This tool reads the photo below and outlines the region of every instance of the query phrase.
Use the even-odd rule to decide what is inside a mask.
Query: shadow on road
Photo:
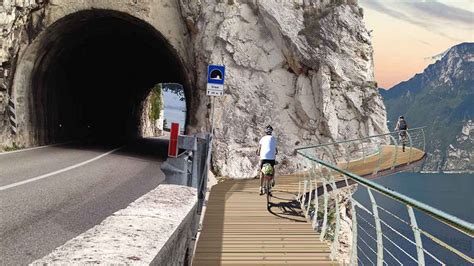
[[[123,147],[113,154],[118,155],[132,157],[142,160],[149,160],[161,162],[167,159],[168,140],[163,138],[141,138],[127,141],[105,140],[78,140],[69,142],[55,147],[57,149],[79,150],[100,152],[104,153],[118,147]]]

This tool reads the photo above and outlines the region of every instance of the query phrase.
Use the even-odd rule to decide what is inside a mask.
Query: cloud
[[[456,27],[474,30],[474,12],[468,9],[456,7],[436,1],[432,1],[410,0],[406,1],[374,0],[361,0],[360,2],[361,6],[365,7],[403,21],[413,24],[431,31],[455,41],[462,41],[450,35],[450,27]],[[474,0],[465,0],[465,7],[474,6]]]
[[[370,8],[381,13],[384,13],[393,17],[409,19],[406,15],[401,12],[398,11],[390,8],[386,5],[376,0],[360,0],[360,4],[364,7]]]
[[[406,5],[410,6],[416,10],[432,17],[433,18],[443,19],[472,25],[474,22],[474,13],[470,11],[455,7],[444,4],[436,1],[421,2],[415,1],[407,2]]]
[[[436,1],[450,6],[455,7],[469,11],[474,11],[474,0],[438,0]]]

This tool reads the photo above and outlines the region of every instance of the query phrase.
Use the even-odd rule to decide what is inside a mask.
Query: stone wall
[[[131,204],[127,208],[118,211],[94,227],[59,247],[46,256],[33,262],[32,265],[44,265],[48,264],[61,265],[68,265],[73,264],[78,265],[91,264],[114,265],[119,264],[174,265],[189,265],[193,252],[192,237],[194,236],[197,222],[196,209],[197,197],[195,188],[173,185],[161,185],[154,190],[146,194]]]

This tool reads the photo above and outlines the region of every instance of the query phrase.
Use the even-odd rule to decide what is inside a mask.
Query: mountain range
[[[443,172],[474,172],[474,47],[474,43],[461,43],[448,50],[441,59],[430,65],[421,73],[417,74],[409,80],[402,82],[387,90],[380,89],[387,111],[388,125],[391,130],[400,115],[404,115],[411,128],[426,126],[426,149],[428,153],[428,157],[423,167],[424,171]]]

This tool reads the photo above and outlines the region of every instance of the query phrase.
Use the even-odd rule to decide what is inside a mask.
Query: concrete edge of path
[[[103,265],[118,264],[179,265],[183,265],[190,260],[190,254],[192,254],[192,239],[196,221],[197,193],[195,188],[184,186],[163,184],[141,197],[127,207],[114,213],[99,224],[82,234],[70,240],[41,259],[35,261],[30,265],[105,264]]]

